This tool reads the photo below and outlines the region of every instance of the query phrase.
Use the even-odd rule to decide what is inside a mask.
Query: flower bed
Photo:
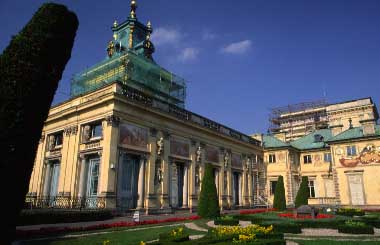
[[[258,209],[246,210],[242,210],[241,209],[240,214],[252,214],[263,213],[267,212],[276,211],[276,209],[272,208],[268,209]]]
[[[118,222],[107,224],[100,224],[83,227],[49,227],[32,230],[16,230],[16,236],[20,238],[24,237],[39,236],[50,235],[54,235],[60,233],[87,231],[103,229],[122,227],[130,227],[144,225],[160,224],[163,223],[176,222],[190,220],[196,220],[201,218],[196,215],[194,216],[179,218],[177,217],[160,220],[149,220],[138,222]]]
[[[185,233],[183,227],[180,227],[178,228],[166,233],[163,233],[159,234],[159,242],[179,242],[188,241],[189,239],[189,234]]]
[[[312,219],[312,216],[310,215],[299,215],[291,213],[282,213],[278,214],[278,216],[283,218],[298,219]],[[319,214],[314,218],[319,219],[323,219],[332,218],[335,216],[328,214]]]
[[[338,228],[338,232],[342,233],[357,234],[374,234],[374,230],[372,226],[368,225],[363,222],[359,222],[350,220],[348,221],[346,221],[344,225],[340,225]]]

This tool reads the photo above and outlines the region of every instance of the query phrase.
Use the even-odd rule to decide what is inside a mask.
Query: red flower
[[[242,210],[241,209],[240,214],[252,214],[263,213],[267,212],[274,211],[277,209],[271,208],[269,209],[258,209],[246,210]]]

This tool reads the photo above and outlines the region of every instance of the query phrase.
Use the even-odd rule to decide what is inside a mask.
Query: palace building
[[[138,21],[136,14],[136,1],[132,1],[130,15],[127,20],[119,24],[115,21],[112,28],[113,40],[108,43],[106,59],[75,76],[71,85],[71,99],[51,108],[44,126],[31,179],[27,202],[34,207],[91,208],[108,208],[123,211],[137,209],[153,212],[168,212],[177,208],[196,208],[202,179],[206,162],[213,165],[220,206],[224,208],[239,207],[253,207],[255,202],[258,171],[258,165],[262,160],[261,142],[235,130],[185,109],[186,83],[183,79],[159,66],[153,59],[155,48],[150,39],[153,29],[150,21],[146,26]]]
[[[302,176],[308,176],[309,204],[320,205],[365,206],[380,206],[380,182],[377,178],[380,174],[380,127],[377,123],[378,112],[371,98],[362,99],[335,104],[317,103],[299,106],[289,110],[279,109],[275,111],[276,118],[270,118],[277,126],[271,133],[250,136],[185,109],[186,85],[185,80],[161,67],[153,58],[155,47],[150,39],[153,29],[149,21],[145,26],[137,18],[137,1],[131,1],[131,11],[127,20],[119,24],[115,21],[112,27],[113,39],[108,43],[106,58],[102,61],[75,76],[71,84],[71,98],[51,108],[42,133],[26,199],[27,207],[36,208],[105,208],[123,212],[142,210],[148,213],[166,213],[178,209],[196,210],[206,163],[212,165],[221,209],[243,208],[272,205],[278,176],[284,176],[287,206],[293,206]]]

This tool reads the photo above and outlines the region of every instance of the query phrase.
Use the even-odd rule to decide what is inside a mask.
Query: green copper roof
[[[363,131],[362,127],[354,127],[356,128],[349,129],[329,139],[328,141],[336,141],[354,139],[366,137],[363,135]],[[375,134],[376,136],[380,136],[380,125],[375,125]]]
[[[290,145],[299,150],[315,149],[326,147],[326,143],[325,142],[332,137],[332,134],[330,129],[321,129],[313,132],[294,141],[290,143]]]
[[[290,145],[286,143],[271,135],[264,135],[263,138],[263,144],[264,148],[275,148],[286,147]]]

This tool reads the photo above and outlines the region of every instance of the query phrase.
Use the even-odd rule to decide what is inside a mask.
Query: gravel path
[[[198,231],[206,232],[209,230],[200,227],[193,223],[185,223],[185,227],[186,227],[190,229]]]

